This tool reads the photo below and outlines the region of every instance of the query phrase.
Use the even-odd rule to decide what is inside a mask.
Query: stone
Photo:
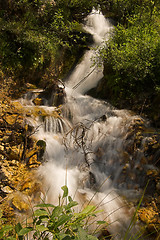
[[[12,115],[7,115],[5,116],[5,120],[9,125],[13,125],[17,120],[17,114],[10,114]]]
[[[17,208],[17,209],[21,211],[28,210],[30,206],[29,207],[29,202],[27,203],[24,199],[24,198],[21,194],[17,194],[13,197],[12,202],[13,206]]]
[[[156,188],[159,193],[160,191],[160,181],[158,181],[156,185]]]
[[[11,146],[13,147],[9,148],[9,152],[8,152],[10,159],[15,160],[19,160],[20,156],[20,150],[15,146]]]
[[[3,151],[4,151],[4,146],[0,145],[0,152]]]
[[[3,136],[2,141],[2,142],[7,143],[10,141],[10,136]]]
[[[39,106],[43,104],[43,100],[40,98],[35,98],[32,102],[37,106]]]
[[[2,187],[1,190],[6,193],[12,193],[14,191],[8,186],[4,186],[6,187]]]

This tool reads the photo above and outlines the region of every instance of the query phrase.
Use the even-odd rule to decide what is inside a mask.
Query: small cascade
[[[25,106],[31,105],[35,105],[33,103],[33,99],[34,99],[44,90],[39,89],[35,89],[37,90],[29,91],[23,95],[23,96],[20,100],[19,98],[19,102]]]
[[[45,116],[44,125],[44,131],[46,132],[55,133],[55,134],[57,133],[64,134],[64,133],[68,128],[69,124],[67,120],[66,122],[63,118],[56,118],[52,116],[47,116],[46,118]]]
[[[66,78],[67,85],[69,88],[76,89],[76,92],[83,94],[87,92],[90,89],[96,86],[100,79],[102,79],[103,75],[103,66],[100,67],[96,66],[98,65],[94,66],[93,65],[92,59],[96,56],[96,52],[95,51],[92,47],[103,45],[105,41],[109,38],[109,34],[111,30],[113,27],[111,23],[107,20],[104,17],[101,12],[94,10],[93,10],[91,14],[87,17],[86,21],[86,25],[84,27],[85,30],[93,35],[94,43],[88,51],[84,54],[83,59],[80,64],[77,65],[71,74],[67,80]]]

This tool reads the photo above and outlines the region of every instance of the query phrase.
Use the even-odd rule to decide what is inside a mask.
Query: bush
[[[68,190],[67,186],[62,186],[63,193],[63,197],[59,201],[59,205],[57,206],[50,204],[43,203],[35,206],[35,211],[33,209],[32,222],[26,226],[23,226],[20,222],[14,227],[10,225],[5,225],[4,222],[5,219],[2,218],[2,214],[0,215],[0,219],[2,226],[0,229],[0,238],[8,240],[10,239],[15,240],[17,235],[19,240],[24,239],[24,236],[28,236],[29,238],[36,239],[42,239],[46,240],[48,239],[67,240],[71,239],[80,240],[88,239],[89,240],[96,240],[97,238],[89,234],[88,233],[88,227],[87,223],[90,217],[95,217],[97,212],[95,206],[87,205],[83,210],[79,212],[75,212],[74,207],[79,204],[71,198],[68,194]],[[96,224],[103,224],[106,222],[100,222],[100,221]]]
[[[160,86],[159,72],[160,64],[159,66],[160,50],[159,52],[160,40],[159,30],[157,25],[152,22],[149,23],[148,20],[140,22],[139,20],[139,16],[135,16],[134,18],[130,18],[127,28],[120,24],[116,27],[115,27],[113,35],[103,48],[99,52],[99,58],[104,60],[105,67],[110,76],[107,81],[109,86],[112,90],[116,97],[120,97],[125,98],[135,96],[140,94],[144,92],[154,92],[157,87]]]

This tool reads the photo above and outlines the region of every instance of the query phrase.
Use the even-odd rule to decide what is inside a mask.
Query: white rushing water
[[[127,205],[127,204],[117,193],[116,188],[126,190],[127,186],[119,180],[123,167],[121,160],[125,144],[124,144],[127,134],[128,128],[132,122],[136,120],[136,116],[131,116],[126,110],[116,110],[109,104],[103,101],[97,100],[84,94],[90,89],[96,86],[98,82],[103,76],[102,69],[98,69],[91,67],[91,57],[95,56],[94,50],[91,49],[86,52],[81,63],[77,65],[67,81],[66,94],[66,102],[62,108],[62,114],[61,118],[56,119],[52,116],[46,118],[39,131],[36,135],[38,139],[44,139],[47,145],[45,154],[46,162],[38,168],[38,173],[42,180],[45,190],[45,197],[48,202],[58,204],[58,195],[62,194],[61,187],[66,184],[69,189],[69,194],[80,204],[80,208],[87,201],[97,206],[104,211],[97,216],[98,220],[106,220],[109,224],[107,228],[114,238],[112,239],[122,239],[129,226],[133,212]],[[101,13],[94,11],[87,17],[85,29],[93,35],[95,41],[94,46],[102,44],[108,38],[108,34],[112,26],[104,17]],[[126,239],[131,239],[130,236],[136,234],[135,226]],[[93,223],[91,226],[91,230],[96,228]],[[46,111],[52,107],[45,106]],[[78,83],[85,78],[85,81]]]
[[[83,94],[89,90],[90,89],[96,86],[98,82],[103,76],[103,67],[100,67],[92,66],[93,64],[92,60],[95,56],[96,55],[95,50],[91,48],[90,50],[86,51],[80,64],[77,65],[67,80],[67,85],[69,88],[73,88],[80,93]],[[93,10],[87,18],[86,23],[84,27],[85,30],[92,34],[94,42],[94,44],[90,47],[94,47],[99,46],[104,44],[104,40],[105,42],[109,37],[110,30],[113,28],[109,20],[105,19],[101,12],[99,12],[95,10]]]

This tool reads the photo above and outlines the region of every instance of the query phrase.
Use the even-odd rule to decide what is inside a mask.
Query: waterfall
[[[66,184],[69,189],[69,195],[73,197],[81,206],[87,201],[98,206],[104,212],[98,215],[98,220],[106,220],[108,223],[108,229],[114,238],[119,240],[122,239],[129,226],[133,212],[128,206],[126,202],[119,196],[118,191],[125,193],[131,190],[126,182],[122,180],[124,177],[123,172],[123,168],[126,163],[122,156],[124,150],[127,144],[127,138],[128,130],[134,121],[140,117],[134,116],[125,110],[117,110],[108,103],[104,101],[98,100],[84,94],[90,89],[96,86],[98,82],[103,76],[103,68],[91,67],[92,63],[91,58],[95,56],[95,52],[92,48],[86,52],[82,60],[75,68],[67,80],[66,93],[66,102],[62,107],[62,112],[61,117],[56,119],[52,116],[48,116],[43,121],[39,130],[35,135],[38,139],[44,139],[47,145],[45,154],[46,162],[38,168],[38,174],[42,179],[45,190],[45,197],[47,202],[58,204],[58,196],[62,193],[61,187]],[[94,38],[94,42],[93,46],[104,44],[103,40],[107,40],[112,25],[104,17],[100,12],[94,10],[87,18],[86,21],[85,29],[92,34]],[[127,239],[131,239],[132,235],[137,234],[136,228],[134,226]],[[127,168],[133,168],[127,161]],[[133,186],[133,194],[140,194],[135,191]],[[134,159],[136,166],[136,160],[138,164],[139,158]],[[91,230],[95,228],[94,223],[91,226]],[[126,156],[132,160],[130,155]],[[52,108],[45,106],[46,109]],[[138,182],[139,186],[142,183]]]
[[[70,88],[76,89],[79,93],[83,94],[89,90],[90,89],[96,86],[99,80],[102,79],[103,75],[103,66],[101,67],[96,66],[92,66],[93,64],[92,59],[96,56],[96,52],[92,47],[103,45],[106,40],[108,39],[110,31],[113,27],[110,22],[109,20],[105,19],[101,12],[94,10],[89,14],[89,15],[86,20],[86,24],[84,27],[85,30],[92,34],[94,40],[94,44],[92,45],[90,50],[86,51],[80,64],[77,65],[74,70],[66,81],[67,81],[67,86]]]

